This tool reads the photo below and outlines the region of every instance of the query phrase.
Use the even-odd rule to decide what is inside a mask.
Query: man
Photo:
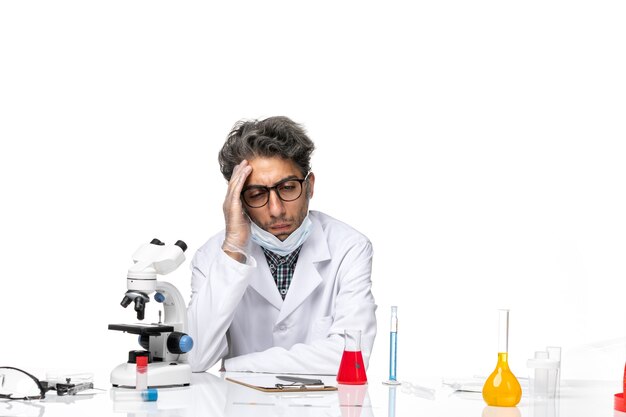
[[[222,368],[228,371],[335,374],[338,370],[344,346],[343,332],[347,329],[361,330],[364,362],[367,366],[376,333],[375,304],[371,291],[372,246],[367,238],[347,225],[323,213],[308,210],[309,201],[314,195],[315,175],[310,169],[310,157],[315,147],[301,126],[285,117],[273,117],[260,121],[241,121],[233,127],[219,155],[221,171],[229,184],[224,204],[225,230],[213,237],[198,250],[192,262],[192,295],[188,310],[188,331],[196,343],[188,358],[194,372],[205,371],[222,359]]]

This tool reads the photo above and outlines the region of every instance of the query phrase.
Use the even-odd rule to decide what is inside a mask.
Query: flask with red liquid
[[[626,412],[626,402],[624,398],[625,398],[626,394],[626,365],[624,369],[623,384],[623,392],[615,394],[614,397],[614,410],[624,412]]]
[[[339,384],[358,385],[362,385],[367,383],[366,371],[361,350],[361,330],[345,330],[344,335],[345,345],[343,354],[337,376],[337,381]]]

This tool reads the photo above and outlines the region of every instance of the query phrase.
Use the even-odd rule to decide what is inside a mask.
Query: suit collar
[[[277,322],[281,321],[294,311],[315,289],[322,282],[322,278],[316,268],[315,264],[331,259],[325,233],[319,221],[315,216],[311,216],[312,226],[311,234],[303,245],[296,266],[295,272],[285,300],[282,300],[267,264],[262,248],[256,244],[252,244],[252,256],[256,259],[258,271],[254,274],[250,284],[259,294],[280,311]]]
[[[325,233],[317,217],[311,214],[311,211],[309,215],[312,223],[312,230],[311,234],[304,244],[300,256],[304,253],[310,253],[311,255],[309,261],[315,263],[330,260],[331,258]]]
[[[265,256],[261,247],[256,244],[252,244],[251,252],[256,261],[257,267],[257,271],[253,274],[249,285],[271,304],[279,311],[284,303],[278,291],[276,284],[270,271]]]
[[[289,290],[283,304],[278,317],[277,322],[281,321],[288,317],[291,313],[299,307],[323,281],[323,280],[316,267],[316,264],[330,259],[330,254],[326,237],[320,223],[315,217],[311,216],[313,231],[307,240],[303,245],[298,260]]]

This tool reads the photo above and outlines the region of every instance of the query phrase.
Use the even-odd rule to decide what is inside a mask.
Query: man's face
[[[313,173],[309,173],[308,182],[303,183],[303,191],[299,198],[293,201],[282,201],[278,196],[275,190],[271,190],[268,203],[262,207],[252,208],[243,203],[246,211],[251,219],[260,227],[283,241],[301,225],[308,212],[308,202],[313,193],[315,179]],[[286,179],[302,179],[303,177],[299,169],[293,161],[275,157],[267,158],[263,156],[248,160],[252,170],[245,183],[244,188],[251,186],[262,186],[271,187]]]

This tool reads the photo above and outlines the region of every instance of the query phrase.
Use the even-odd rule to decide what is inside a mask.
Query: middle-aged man
[[[315,176],[309,167],[314,145],[300,125],[285,117],[272,117],[261,121],[240,121],[233,128],[219,154],[220,170],[229,183],[224,204],[225,230],[212,237],[198,250],[192,262],[192,295],[188,310],[189,332],[196,344],[188,357],[194,372],[205,371],[222,359],[222,368],[229,371],[336,374],[344,350],[344,330],[360,330],[362,334],[362,354],[367,367],[376,333],[375,303],[371,291],[372,246],[367,238],[349,226],[323,213],[309,210],[309,201],[314,194]]]

